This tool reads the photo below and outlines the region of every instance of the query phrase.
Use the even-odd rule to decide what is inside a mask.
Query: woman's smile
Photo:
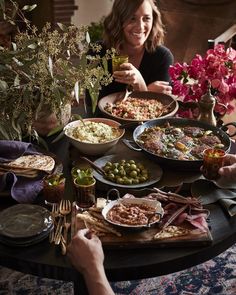
[[[127,44],[134,46],[143,46],[149,35],[151,31],[153,23],[152,8],[149,2],[145,0],[142,4],[134,14],[124,25],[124,33]]]

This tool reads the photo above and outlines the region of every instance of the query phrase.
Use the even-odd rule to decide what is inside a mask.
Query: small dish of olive
[[[143,156],[129,155],[124,156],[116,155],[109,155],[100,158],[94,161],[95,165],[103,169],[104,173],[103,175],[95,170],[93,173],[95,178],[101,182],[108,185],[113,187],[136,188],[146,187],[155,183],[160,180],[163,172],[161,167],[156,163]]]

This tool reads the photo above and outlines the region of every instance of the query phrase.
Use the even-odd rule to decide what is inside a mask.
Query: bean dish
[[[107,215],[107,219],[114,223],[133,226],[136,225],[146,225],[160,220],[160,215],[156,215],[156,210],[152,207],[145,204],[125,204],[122,203],[115,205],[109,210]]]

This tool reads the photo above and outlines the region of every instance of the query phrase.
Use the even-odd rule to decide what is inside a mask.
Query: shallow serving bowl
[[[154,99],[159,102],[162,103],[163,107],[168,109],[168,111],[157,117],[160,118],[165,118],[169,117],[174,116],[177,111],[179,106],[178,103],[172,96],[160,93],[158,93],[147,91],[134,91],[127,97],[133,97],[133,98],[149,100]],[[140,120],[120,117],[114,115],[107,111],[106,112],[106,108],[107,104],[113,105],[117,102],[122,100],[124,97],[125,93],[123,92],[118,92],[109,95],[100,99],[98,103],[98,107],[103,114],[105,116],[116,120],[122,123],[138,123],[147,121],[152,120],[157,118],[148,119],[144,120],[144,119]]]
[[[67,137],[73,146],[77,148],[80,152],[86,155],[102,155],[114,146],[124,134],[126,130],[122,129],[119,129],[120,123],[114,120],[103,118],[88,118],[86,119],[74,121],[68,124],[64,127],[64,133]],[[118,129],[119,133],[117,137],[111,140],[105,142],[99,143],[92,143],[80,141],[80,140],[75,138],[72,134],[72,130],[76,127],[81,127],[82,129],[83,123],[83,122],[87,122],[87,121],[99,123],[103,123]]]
[[[102,213],[103,216],[105,220],[114,225],[119,226],[125,228],[129,228],[133,229],[144,228],[149,227],[154,224],[160,222],[164,214],[164,211],[162,207],[160,202],[156,200],[151,200],[143,198],[127,198],[123,199],[119,198],[121,199],[111,201],[103,208]],[[151,208],[155,211],[155,214],[159,215],[159,218],[154,221],[147,224],[136,224],[136,225],[120,223],[111,221],[108,216],[109,212],[114,206],[118,205],[121,204],[125,205],[125,204],[134,206],[145,205]]]

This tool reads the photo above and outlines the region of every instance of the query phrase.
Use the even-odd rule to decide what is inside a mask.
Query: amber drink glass
[[[219,178],[218,170],[224,165],[225,153],[225,151],[221,149],[206,149],[203,154],[203,166],[202,171],[205,178],[212,180]]]
[[[78,184],[75,178],[74,183],[76,190],[76,197],[77,205],[81,208],[85,209],[90,207],[94,205],[95,203],[95,192],[96,180],[94,179],[93,183],[86,185]]]
[[[113,72],[121,70],[120,65],[124,63],[127,63],[129,60],[128,55],[117,55],[113,57],[112,58],[112,70]]]

